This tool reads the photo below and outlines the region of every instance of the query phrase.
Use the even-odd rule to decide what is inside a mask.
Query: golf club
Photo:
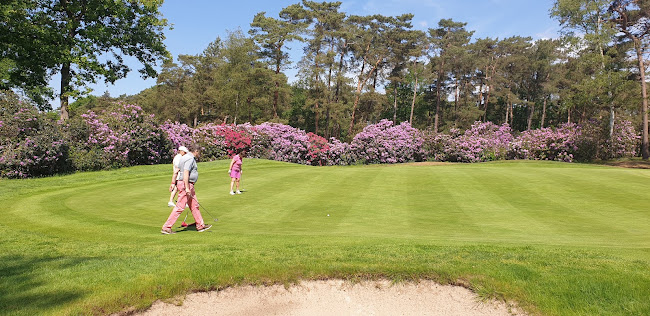
[[[197,203],[199,206],[201,208],[206,211],[206,212],[210,217],[214,219],[215,222],[219,221],[217,220],[219,219],[213,216],[212,215],[206,208],[202,206],[198,200],[193,196],[191,196]]]
[[[187,216],[189,215],[189,211],[187,214],[186,212],[186,215],[181,225],[181,227],[186,227],[188,226],[186,222]]]

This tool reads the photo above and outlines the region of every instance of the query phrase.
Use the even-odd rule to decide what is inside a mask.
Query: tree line
[[[650,3],[642,0],[556,0],[549,14],[562,25],[562,35],[557,39],[534,40],[530,37],[476,38],[463,22],[443,18],[436,26],[425,31],[414,29],[411,14],[396,16],[373,15],[361,16],[347,14],[341,10],[341,2],[303,1],[282,9],[276,17],[261,12],[254,16],[247,34],[239,30],[232,31],[224,38],[217,38],[198,55],[180,55],[173,61],[158,42],[150,40],[144,46],[150,54],[142,58],[146,75],[151,73],[151,61],[163,60],[156,85],[133,96],[79,98],[69,106],[72,115],[105,106],[117,98],[138,104],[161,119],[181,122],[194,126],[207,122],[236,123],[282,122],[327,137],[349,139],[365,126],[386,118],[396,122],[407,121],[413,126],[435,132],[469,128],[475,121],[508,123],[516,132],[571,122],[602,125],[604,133],[612,134],[616,119],[631,119],[642,132],[642,156],[648,159],[648,139],[646,75],[648,48],[650,44]],[[156,26],[142,29],[139,34],[160,40],[167,22],[157,17],[160,1],[131,1],[144,4],[138,13]],[[292,43],[300,43],[303,51],[300,60],[292,66],[288,53]],[[123,71],[98,73],[111,81],[126,73],[124,69],[109,63],[106,68]],[[82,31],[96,24],[78,23],[74,29],[79,34],[98,33]],[[298,70],[296,81],[289,83],[286,73],[290,66]],[[53,1],[63,4],[78,3],[92,3],[92,1]],[[75,95],[73,89],[63,89],[65,95]],[[83,43],[101,41],[103,37],[95,37]],[[132,53],[138,49],[126,47],[122,51]],[[114,47],[119,44],[110,42],[101,47]],[[78,63],[75,69],[83,69],[86,65]],[[4,54],[2,61],[12,60]]]

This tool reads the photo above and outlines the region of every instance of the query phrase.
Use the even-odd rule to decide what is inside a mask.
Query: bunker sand
[[[496,301],[482,301],[476,294],[465,288],[459,286],[441,285],[431,281],[423,281],[416,283],[401,283],[395,284],[388,281],[366,281],[355,283],[339,280],[307,281],[286,288],[280,285],[268,286],[246,286],[230,288],[220,291],[197,293],[187,295],[180,306],[160,301],[155,302],[150,309],[138,315],[264,315],[437,315],[456,315],[460,316],[485,315],[495,316],[506,315],[526,315],[519,310],[505,303]]]

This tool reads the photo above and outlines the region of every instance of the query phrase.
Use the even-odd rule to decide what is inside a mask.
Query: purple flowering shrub
[[[534,130],[524,131],[511,143],[509,155],[509,159],[553,160],[568,162],[573,162],[578,151],[578,144],[582,135],[581,128],[576,124],[570,123],[566,123],[557,128],[543,128]]]
[[[211,160],[222,159],[228,157],[227,143],[224,134],[232,127],[228,126],[209,123],[195,128],[192,137],[193,143],[202,148],[201,158],[205,160]],[[182,145],[187,145],[191,143],[186,143]]]
[[[210,123],[202,125],[196,128],[192,128],[184,124],[167,121],[160,126],[172,144],[174,153],[179,146],[186,146],[192,144],[197,144],[202,150],[202,159],[209,160],[224,159],[232,156],[241,150],[247,150],[249,157],[262,158],[268,158],[267,152],[268,142],[264,136],[258,134],[250,124],[232,125],[216,124]]]
[[[616,120],[614,126],[612,138],[607,138],[600,143],[600,159],[612,159],[636,156],[641,137],[637,133],[631,121],[623,120]]]
[[[158,126],[153,116],[144,114],[138,106],[120,103],[100,113],[89,112],[66,122],[56,122],[37,110],[0,91],[0,177],[15,178],[49,175],[74,170],[95,170],[118,167],[169,162],[178,147],[196,144],[201,146],[205,160],[225,159],[242,150],[246,150],[249,157],[312,165],[337,165],[389,163],[429,160],[460,162],[478,162],[511,159],[553,160],[571,162],[636,156],[640,138],[629,121],[617,121],[611,139],[605,127],[594,122],[585,125],[565,124],[559,127],[525,131],[514,137],[508,124],[496,125],[490,122],[476,122],[467,130],[452,129],[447,133],[435,133],[415,129],[406,122],[397,125],[386,119],[367,126],[348,143],[333,138],[329,139],[284,124],[274,123],[230,125],[207,123],[196,128],[168,121]]]
[[[312,157],[309,150],[311,145],[309,136],[302,130],[283,124],[266,122],[259,125],[253,126],[257,133],[266,135],[269,139],[269,154],[268,158],[273,160],[305,164],[312,164]]]
[[[0,177],[11,178],[22,178],[52,175],[70,170],[70,164],[68,158],[68,143],[62,136],[61,129],[58,123],[46,117],[45,113],[39,113],[36,108],[23,103],[9,95],[2,94],[0,104]]]
[[[350,144],[341,141],[335,138],[330,138],[329,149],[327,152],[327,165],[347,165],[354,164],[355,160],[350,147]]]
[[[144,114],[139,106],[120,103],[98,114],[92,111],[80,115],[86,127],[85,131],[76,133],[75,145],[73,158],[78,169],[84,170],[93,169],[139,165],[156,164],[170,161],[171,143],[164,134],[162,129],[155,123],[154,116]],[[95,159],[94,163],[87,162]],[[97,159],[100,163],[96,163]]]
[[[210,160],[227,158],[233,156],[242,150],[247,150],[251,147],[252,137],[245,125],[228,125],[222,124],[218,125],[209,123],[199,127],[195,130],[194,137],[195,142],[199,144],[203,149],[202,156]]]
[[[356,135],[350,145],[350,149],[358,162],[369,163],[397,163],[422,160],[423,154],[422,147],[424,141],[418,130],[410,126],[409,122],[404,122],[399,125],[393,125],[393,122],[385,119],[377,123],[366,126],[362,131]]]
[[[477,121],[465,132],[452,128],[449,134],[443,134],[431,135],[430,133],[425,137],[427,156],[431,159],[439,161],[464,162],[480,162],[506,159],[510,144],[513,138],[509,124],[497,125],[491,122],[479,122]]]
[[[176,122],[167,121],[160,125],[161,130],[164,132],[166,137],[172,144],[174,155],[179,146],[186,146],[194,142],[194,129],[185,124],[183,124]]]

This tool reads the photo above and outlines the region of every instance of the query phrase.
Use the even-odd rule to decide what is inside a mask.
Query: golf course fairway
[[[108,314],[132,308],[143,311],[157,299],[166,299],[188,292],[220,289],[241,284],[288,284],[302,280],[338,278],[350,280],[385,279],[397,281],[425,279],[466,286],[481,296],[514,302],[528,313],[544,315],[650,315],[650,170],[552,162],[514,161],[473,164],[412,164],[324,167],[309,166],[254,159],[244,159],[241,195],[229,196],[228,160],[200,163],[196,189],[206,222],[214,226],[204,233],[179,228],[184,213],[174,227],[178,234],[164,236],[159,232],[171,210],[167,205],[171,165],[143,166],[38,179],[2,180],[1,198],[6,207],[0,214],[0,314],[23,315]]]

